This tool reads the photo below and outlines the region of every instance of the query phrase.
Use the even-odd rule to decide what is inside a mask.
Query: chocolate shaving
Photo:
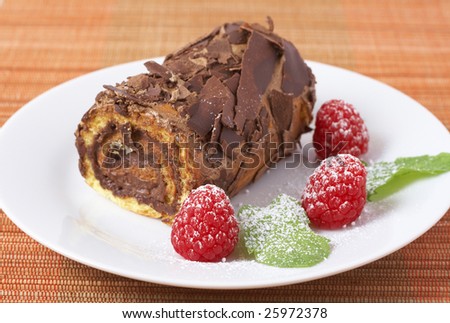
[[[203,76],[202,74],[199,74],[195,75],[187,81],[185,82],[185,86],[191,91],[198,93],[200,93],[201,90],[204,84]]]
[[[210,142],[218,142],[222,128],[221,119],[222,119],[222,115],[220,112],[216,117],[214,121],[214,124],[212,129],[211,134]]]
[[[150,85],[150,83],[148,75],[144,74],[140,74],[132,77],[129,77],[127,81],[128,86],[130,86],[136,90],[147,89]]]
[[[164,63],[165,66],[186,81],[190,79],[194,76],[199,74],[203,70],[205,69],[205,64],[202,64],[200,60],[196,60],[188,57],[180,61],[176,56],[174,58]]]
[[[282,90],[287,93],[291,93],[295,96],[300,95],[303,91],[305,86],[306,86],[312,81],[309,75],[308,68],[297,50],[291,42],[283,40],[284,53],[286,58],[283,67]]]
[[[272,18],[269,16],[266,17],[266,23],[267,21],[269,31],[272,32],[274,31],[274,24]]]
[[[159,76],[164,79],[167,80],[171,78],[172,74],[167,68],[161,65],[154,61],[147,61],[149,62],[144,63],[145,66],[151,75],[155,75]]]
[[[257,32],[264,36],[269,42],[273,43],[274,46],[280,49],[282,49],[282,38],[275,34],[269,30],[268,30],[263,26],[259,24],[252,24],[250,25],[246,23],[244,23],[241,27],[241,28],[250,32]]]
[[[205,84],[200,93],[198,107],[192,115],[189,110],[190,118],[187,124],[202,137],[205,137],[208,132],[212,129],[215,118],[224,110],[232,108],[234,105],[234,97],[227,87],[222,84],[216,77],[211,76]]]
[[[193,48],[196,51],[200,50],[199,49],[204,47],[210,40],[212,38],[217,35],[220,31],[220,27],[216,27],[213,31],[182,47],[182,48],[177,51],[166,56],[164,64],[169,61],[170,61],[175,57],[183,56],[186,52],[191,52]]]
[[[212,53],[217,55],[217,61],[221,64],[227,64],[229,59],[231,58],[231,49],[230,44],[226,38],[218,38],[220,39],[215,39],[210,42],[207,47],[206,47],[209,53]]]
[[[293,96],[291,93],[287,94],[276,90],[272,90],[270,94],[269,99],[271,103],[271,108],[272,114],[279,129],[289,129],[291,123],[293,111],[292,106],[293,108]]]
[[[103,85],[104,88],[111,91],[115,92],[117,95],[129,100],[134,101],[139,101],[139,99],[133,95],[130,94],[125,90],[120,89],[120,88],[109,85]]]
[[[232,93],[236,93],[239,85],[240,78],[240,74],[236,72],[229,78],[224,81],[224,84],[229,88]]]
[[[248,36],[248,33],[242,29],[241,28],[242,23],[232,23],[228,24],[224,25],[225,32],[227,35],[228,39],[231,44],[245,44],[247,40]]]
[[[151,98],[158,97],[160,95],[161,91],[161,89],[159,85],[155,85],[154,87],[148,87],[146,92],[145,94],[149,99]]]
[[[238,147],[241,142],[243,142],[244,138],[231,129],[223,126],[220,137],[220,142],[224,151],[229,158],[230,156],[231,158],[233,149]]]
[[[254,120],[259,113],[261,106],[261,97],[272,78],[274,69],[278,58],[277,52],[270,42],[258,32],[253,32],[248,41],[248,47],[243,57],[241,74],[239,86],[237,90],[237,103],[234,121],[239,131],[242,132],[246,120]]]
[[[118,103],[114,104],[114,108],[115,112],[116,112],[123,116],[128,116],[128,112],[127,105],[121,104],[116,104]]]

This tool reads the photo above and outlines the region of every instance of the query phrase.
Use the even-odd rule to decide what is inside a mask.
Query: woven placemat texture
[[[362,73],[398,88],[425,106],[450,130],[450,1],[429,1],[349,0],[338,1],[230,0],[224,2],[202,1],[92,0],[52,1],[0,0],[0,126],[24,104],[57,84],[99,68],[125,62],[164,55],[207,32],[216,25],[225,21],[242,20],[264,23],[266,16],[270,14],[275,22],[276,31],[296,44],[304,58],[343,67]],[[215,291],[171,287],[137,281],[113,275],[82,265],[52,251],[34,241],[13,224],[4,213],[0,211],[0,302],[302,302],[450,302],[450,211],[428,232],[412,243],[391,255],[363,267],[334,276],[306,283],[267,289]]]

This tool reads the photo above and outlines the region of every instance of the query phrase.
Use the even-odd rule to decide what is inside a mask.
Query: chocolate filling
[[[117,197],[134,197],[140,203],[152,205],[155,210],[169,214],[175,214],[178,208],[177,199],[173,199],[173,203],[169,203],[167,199],[167,183],[163,180],[162,167],[170,173],[170,181],[176,185],[176,198],[181,189],[181,185],[178,162],[175,157],[179,152],[178,147],[173,144],[169,150],[167,145],[163,145],[152,138],[146,133],[138,129],[133,129],[129,124],[123,125],[119,129],[115,124],[111,123],[97,133],[93,145],[87,149],[87,156],[91,162],[95,176],[99,181],[103,188],[111,191]]]

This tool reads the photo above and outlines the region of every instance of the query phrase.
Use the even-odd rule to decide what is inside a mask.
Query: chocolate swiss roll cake
[[[146,71],[113,86],[108,86],[96,96],[94,104],[83,117],[76,131],[76,146],[80,155],[79,168],[87,183],[96,190],[122,207],[138,213],[170,222],[191,190],[208,182],[223,188],[230,197],[256,179],[278,160],[292,152],[299,140],[300,135],[306,131],[312,118],[311,113],[315,100],[315,78],[292,43],[273,33],[273,24],[269,20],[269,29],[257,24],[227,23],[215,29],[207,35],[167,56],[162,66],[152,61],[145,63]]]

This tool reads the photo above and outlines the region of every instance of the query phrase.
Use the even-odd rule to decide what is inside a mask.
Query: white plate
[[[327,260],[311,268],[285,269],[266,266],[241,257],[238,250],[231,259],[222,263],[198,263],[184,260],[174,252],[170,243],[170,228],[159,221],[134,214],[121,209],[111,202],[101,197],[85,184],[78,171],[73,133],[80,119],[104,84],[113,84],[128,76],[144,72],[145,68],[140,61],[107,68],[75,79],[60,85],[34,99],[9,119],[0,133],[0,205],[15,224],[40,243],[74,260],[105,271],[140,280],[178,286],[219,289],[252,288],[265,287],[303,282],[340,273],[368,263],[394,252],[414,240],[435,224],[448,210],[450,203],[450,173],[421,180],[383,201],[368,204],[363,214],[355,225],[342,230],[321,232],[331,239],[333,246],[331,255]],[[365,119],[371,136],[370,151],[365,160],[391,160],[399,156],[410,156],[450,151],[449,132],[431,113],[409,97],[388,86],[359,74],[319,63],[309,62],[317,78],[318,108],[326,99],[341,98],[354,104]],[[284,169],[284,162],[232,200],[236,209],[242,203],[265,205],[276,195],[283,192],[299,197],[307,176],[313,170],[302,165],[294,169]],[[302,142],[306,145],[311,135],[303,137]]]

